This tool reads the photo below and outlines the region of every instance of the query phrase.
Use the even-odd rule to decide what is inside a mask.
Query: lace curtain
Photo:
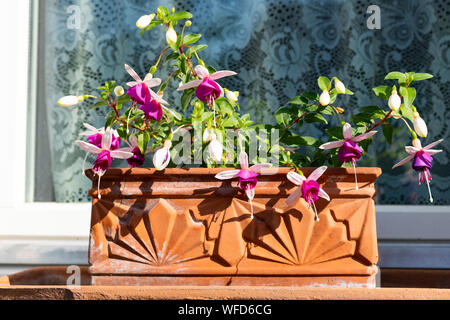
[[[53,185],[39,200],[66,202],[88,201],[89,180],[80,174],[84,153],[74,145],[84,121],[100,127],[104,110],[90,111],[88,106],[73,108],[61,108],[56,105],[58,97],[69,94],[92,93],[103,80],[116,79],[122,84],[130,80],[123,67],[124,63],[131,64],[139,74],[146,74],[164,46],[164,35],[160,32],[149,32],[141,37],[135,25],[137,18],[152,11],[159,5],[191,11],[194,15],[191,31],[204,34],[201,42],[209,45],[208,49],[202,52],[202,58],[209,64],[238,72],[237,76],[223,79],[224,87],[240,91],[240,105],[244,112],[249,112],[256,122],[274,122],[273,112],[300,91],[317,89],[316,79],[320,75],[337,76],[356,94],[339,100],[349,119],[355,107],[370,105],[388,105],[372,93],[371,88],[383,83],[384,75],[390,70],[428,72],[436,75],[433,79],[417,83],[418,98],[415,104],[428,124],[431,132],[425,143],[445,138],[440,146],[445,151],[435,156],[432,186],[436,204],[450,204],[448,194],[450,187],[448,158],[450,149],[449,128],[450,113],[446,105],[450,98],[450,41],[449,0],[376,1],[381,9],[381,30],[368,30],[366,23],[369,14],[365,13],[372,1],[245,0],[233,1],[211,0],[166,1],[122,0],[47,0],[41,2],[41,77],[40,90],[45,127],[39,125],[39,130],[47,130],[48,142],[38,141],[38,145],[48,145],[50,156],[37,158],[37,166],[48,166],[49,170],[37,170],[37,191],[40,186],[39,181],[49,180]],[[401,136],[390,146],[386,144],[381,134],[376,137],[369,154],[359,165],[380,166],[384,171],[378,182],[377,202],[385,204],[428,204],[426,187],[417,185],[417,175],[408,165],[391,171],[392,164],[405,156],[404,145],[411,143],[408,135]],[[81,10],[80,29],[71,29],[67,27],[69,5],[78,5]],[[322,136],[321,126],[308,126],[308,135]],[[177,96],[168,95],[168,101],[176,101]]]

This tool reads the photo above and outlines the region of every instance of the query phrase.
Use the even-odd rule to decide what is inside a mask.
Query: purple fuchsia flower
[[[355,187],[357,191],[358,189],[356,171],[356,161],[361,157],[363,152],[362,148],[358,146],[357,142],[367,139],[373,136],[378,131],[370,131],[360,135],[353,137],[353,133],[351,125],[349,123],[345,123],[343,127],[343,135],[345,140],[335,141],[330,142],[322,144],[319,148],[322,149],[330,149],[339,148],[338,153],[338,157],[339,161],[344,162],[351,162],[353,166],[354,170],[355,178]]]
[[[152,99],[160,99],[160,97],[153,91],[150,88],[160,85],[162,79],[156,78],[151,78],[153,77],[151,73],[148,73],[145,77],[143,81],[139,76],[129,65],[125,64],[125,69],[129,74],[135,81],[125,83],[130,87],[127,91],[127,93],[133,101],[140,105],[143,105],[147,103]]]
[[[156,100],[151,99],[148,103],[147,103],[139,107],[144,113],[145,118],[148,120],[153,119],[157,121],[161,120],[163,113],[163,111],[160,103]]]
[[[330,202],[330,198],[326,192],[322,189],[320,187],[317,181],[323,173],[327,170],[327,166],[321,166],[313,171],[307,178],[297,173],[292,171],[287,174],[287,178],[293,183],[299,187],[290,194],[286,200],[286,203],[289,208],[292,205],[301,197],[303,197],[307,203],[309,207],[313,206],[316,221],[319,221],[317,210],[314,203],[321,197]]]
[[[130,168],[134,168],[139,167],[143,165],[145,161],[145,155],[146,154],[154,150],[147,148],[146,153],[142,154],[139,147],[138,148],[137,140],[136,136],[132,133],[129,138],[126,142],[127,143],[129,147],[122,148],[123,151],[127,151],[132,153],[134,155],[126,160]]]
[[[222,180],[231,179],[237,177],[239,178],[238,182],[238,186],[245,192],[247,196],[250,201],[251,209],[251,217],[253,220],[253,211],[252,200],[255,194],[255,187],[257,183],[257,176],[260,174],[268,174],[263,172],[263,169],[270,168],[272,167],[272,164],[266,163],[256,164],[250,167],[248,163],[248,157],[247,153],[243,151],[239,156],[241,169],[234,169],[221,172],[215,175],[215,178]]]
[[[419,178],[419,185],[424,181],[426,182],[428,188],[431,204],[433,201],[430,186],[430,181],[433,180],[429,170],[433,167],[431,163],[433,160],[432,155],[443,151],[441,150],[430,149],[443,141],[443,139],[438,140],[422,148],[420,140],[416,138],[412,142],[413,146],[405,146],[405,151],[410,155],[393,166],[392,169],[407,163],[411,160],[413,160],[412,166],[414,170],[418,172]]]
[[[98,129],[91,125],[86,123],[83,123],[84,127],[89,129],[79,134],[88,137],[88,142],[93,145],[99,148],[101,148],[101,143],[105,130],[103,127]],[[121,140],[116,130],[112,130],[111,150],[115,150],[119,148]],[[89,154],[89,152],[87,152],[84,159],[82,167],[82,173],[84,176],[85,167],[85,163]]]
[[[152,90],[150,88],[160,85],[162,79],[156,78],[152,78],[152,74],[148,72],[143,81],[138,75],[129,65],[125,64],[125,69],[135,81],[127,82],[130,87],[127,91],[127,93],[135,104],[140,105],[140,109],[144,112],[146,119],[153,119],[158,121],[162,118],[163,108],[179,120],[179,117],[173,111],[164,106],[170,104]],[[132,111],[130,110],[127,121],[127,132],[129,132],[128,127],[129,117]]]
[[[176,91],[184,90],[196,87],[196,95],[199,100],[207,102],[209,107],[214,111],[214,125],[215,123],[215,100],[219,97],[224,95],[224,91],[222,88],[215,80],[225,77],[230,76],[238,74],[233,71],[225,70],[217,71],[212,74],[210,74],[207,68],[201,65],[197,65],[195,68],[195,72],[200,79],[198,80],[193,80],[180,86]]]
[[[103,134],[100,147],[94,145],[88,142],[78,140],[74,142],[82,149],[88,152],[88,153],[97,154],[97,157],[94,163],[93,169],[95,174],[99,175],[98,184],[98,197],[100,200],[101,196],[99,190],[101,177],[102,177],[111,164],[112,158],[127,159],[133,156],[132,153],[122,149],[112,150],[113,130],[108,127]]]

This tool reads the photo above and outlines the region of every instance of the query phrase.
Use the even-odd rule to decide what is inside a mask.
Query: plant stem
[[[366,133],[371,131],[385,122],[390,116],[392,112],[392,110],[390,110],[385,116],[385,117],[378,122],[376,123],[366,130]]]

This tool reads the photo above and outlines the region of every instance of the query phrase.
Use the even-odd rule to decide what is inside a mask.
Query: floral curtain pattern
[[[74,145],[84,121],[100,127],[103,109],[92,112],[87,104],[74,108],[61,108],[56,105],[57,98],[69,94],[91,93],[105,80],[114,79],[123,84],[129,80],[123,66],[127,62],[140,74],[148,72],[164,46],[163,33],[149,32],[141,37],[135,25],[136,20],[159,5],[189,10],[194,16],[190,32],[202,33],[208,49],[202,52],[202,58],[206,63],[238,72],[237,76],[224,79],[223,86],[240,92],[240,105],[244,112],[250,113],[254,121],[267,123],[274,122],[273,112],[300,91],[316,89],[318,75],[338,76],[356,95],[340,97],[338,105],[345,109],[345,117],[349,119],[355,107],[378,105],[388,108],[386,102],[376,97],[371,90],[373,86],[391,83],[383,80],[388,71],[401,71],[428,72],[434,75],[433,79],[417,83],[418,97],[415,104],[431,130],[423,145],[443,137],[442,153],[435,155],[432,186],[436,204],[450,204],[449,152],[450,148],[449,128],[450,112],[447,103],[450,99],[450,28],[449,1],[441,0],[378,1],[381,11],[381,30],[369,30],[366,26],[368,1],[328,0],[319,1],[297,0],[241,0],[237,1],[203,0],[170,1],[118,0],[47,0],[42,3],[45,54],[40,58],[45,67],[45,93],[54,195],[48,195],[49,200],[61,202],[88,201],[89,180],[80,174],[84,153]],[[417,175],[407,166],[391,170],[392,164],[405,156],[404,145],[410,145],[409,134],[399,135],[390,147],[382,137],[375,137],[369,155],[358,165],[379,166],[384,170],[377,183],[377,202],[384,204],[427,204],[428,200],[426,188],[417,184]],[[67,28],[68,10],[69,5],[78,5],[81,10],[80,29]],[[319,125],[302,127],[311,135],[321,137],[323,129]],[[166,91],[168,101],[178,102],[178,93],[173,93],[174,83]],[[165,77],[164,70],[157,75]]]

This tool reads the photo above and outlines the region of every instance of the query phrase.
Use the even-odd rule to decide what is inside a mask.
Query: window
[[[432,131],[428,141],[444,138],[443,153],[436,155],[433,170],[433,192],[436,206],[429,206],[426,187],[417,185],[417,177],[407,166],[391,171],[392,164],[402,156],[403,146],[409,143],[407,135],[401,136],[390,146],[374,144],[369,155],[361,165],[381,166],[384,173],[378,182],[377,213],[381,260],[380,265],[386,267],[445,267],[449,263],[441,256],[450,252],[450,208],[448,163],[450,144],[446,103],[450,97],[448,88],[450,65],[446,55],[450,22],[441,7],[449,7],[442,1],[425,1],[411,0],[401,4],[385,1],[380,5],[382,18],[381,29],[369,30],[366,25],[368,1],[357,2],[336,0],[317,2],[298,0],[257,1],[247,0],[235,2],[211,1],[207,4],[194,1],[171,1],[174,7],[194,12],[193,32],[201,32],[208,47],[204,54],[206,62],[239,72],[237,77],[224,79],[225,86],[240,91],[241,107],[257,122],[273,121],[272,112],[299,92],[315,88],[318,75],[338,76],[356,95],[342,99],[348,118],[352,113],[352,106],[383,105],[382,101],[370,92],[370,88],[381,83],[388,70],[430,72],[436,77],[418,84],[418,106]],[[32,24],[30,31],[25,22],[7,36],[18,49],[5,53],[6,69],[16,82],[29,79],[28,97],[19,87],[12,107],[7,109],[9,116],[15,118],[0,129],[2,136],[15,135],[6,141],[7,150],[14,150],[14,161],[4,157],[0,160],[6,170],[7,179],[0,183],[1,192],[0,205],[8,223],[0,225],[0,241],[8,245],[7,239],[29,239],[27,243],[60,239],[79,240],[78,250],[87,250],[90,207],[87,191],[90,186],[89,180],[80,174],[84,153],[74,146],[84,121],[99,126],[103,110],[97,109],[94,113],[86,107],[68,109],[55,106],[59,96],[93,92],[102,80],[114,79],[124,84],[128,78],[121,65],[127,63],[140,73],[146,73],[163,47],[164,38],[156,32],[150,32],[141,37],[135,27],[135,22],[139,16],[154,9],[154,4],[146,1],[132,0],[116,2],[47,0],[43,1],[23,1],[0,13],[5,31],[26,17]],[[12,124],[23,123],[25,114],[28,130],[15,131]],[[320,135],[320,127],[310,129],[309,135]],[[2,263],[18,264],[23,263],[16,259]]]

